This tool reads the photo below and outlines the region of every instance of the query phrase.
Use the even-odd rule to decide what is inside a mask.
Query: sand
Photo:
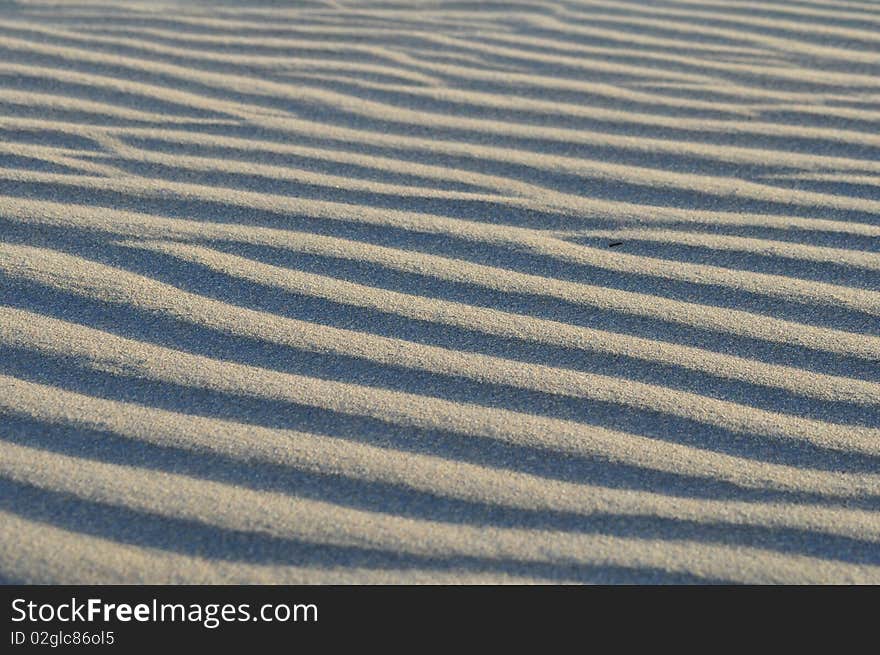
[[[880,583],[880,6],[866,1],[774,2],[697,0],[545,2],[79,2],[18,1],[0,5],[0,583]]]

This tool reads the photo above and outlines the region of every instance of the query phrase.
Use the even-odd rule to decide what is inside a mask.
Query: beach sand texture
[[[880,582],[880,4],[864,1],[601,0],[578,2],[79,2],[0,4],[0,581],[33,583],[186,582],[324,583],[425,582],[777,583]]]

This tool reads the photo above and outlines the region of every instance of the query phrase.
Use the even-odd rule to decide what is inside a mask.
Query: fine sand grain
[[[586,0],[574,2],[65,2],[25,1],[0,4],[0,581],[30,583],[408,583],[639,582],[880,583],[880,4],[844,1]]]

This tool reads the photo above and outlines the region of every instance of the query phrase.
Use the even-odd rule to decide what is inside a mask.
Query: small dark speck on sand
[[[615,247],[623,245],[623,242],[619,241],[615,242],[613,242],[609,244],[608,243],[608,247]]]

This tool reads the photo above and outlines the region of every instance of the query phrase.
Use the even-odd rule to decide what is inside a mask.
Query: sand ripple
[[[597,0],[578,2],[308,2],[291,9],[254,3],[175,6],[87,1],[72,3],[26,1],[0,7],[0,582],[880,582],[880,7],[862,2],[817,3]]]

